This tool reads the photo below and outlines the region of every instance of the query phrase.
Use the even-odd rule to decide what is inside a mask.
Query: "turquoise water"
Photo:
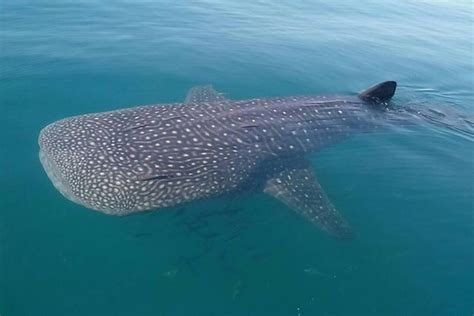
[[[334,93],[352,94],[382,80],[397,80],[400,84],[392,104],[400,107],[433,108],[444,113],[473,114],[473,9],[471,1],[333,1],[198,1],[25,1],[1,0],[0,5],[1,74],[0,89],[1,122],[0,183],[0,312],[1,316],[24,315],[472,315],[474,291],[473,136],[432,125],[355,136],[311,156],[321,182],[333,202],[358,231],[355,241],[332,240],[273,199],[262,194],[204,201],[167,211],[121,218],[105,216],[69,202],[56,191],[44,173],[38,159],[37,137],[40,129],[50,122],[69,116],[136,105],[181,101],[192,85],[210,83],[233,99],[267,96]]]

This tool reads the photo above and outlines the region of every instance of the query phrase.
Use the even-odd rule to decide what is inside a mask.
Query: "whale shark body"
[[[231,192],[248,191],[263,192],[281,201],[331,235],[342,238],[352,238],[353,231],[348,223],[329,200],[305,156],[356,133],[369,131],[377,128],[388,114],[384,108],[395,92],[396,82],[388,81],[372,87],[356,96],[301,96],[243,100],[229,100],[210,86],[195,87],[190,90],[184,103],[143,106],[107,112],[76,116],[55,122],[44,128],[39,135],[40,159],[46,172],[56,188],[67,198],[88,208],[112,215],[124,215],[163,208]]]

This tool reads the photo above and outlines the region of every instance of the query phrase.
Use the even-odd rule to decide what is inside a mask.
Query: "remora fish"
[[[124,215],[172,206],[229,192],[243,190],[262,191],[276,198],[333,236],[347,238],[353,237],[353,230],[330,201],[318,182],[314,171],[304,157],[308,153],[321,149],[357,132],[369,131],[378,126],[387,114],[385,106],[395,93],[396,81],[387,81],[372,87],[357,96],[298,96],[234,101],[228,99],[208,86],[195,87],[190,90],[184,103],[176,104],[143,106],[101,113],[82,115],[60,120],[45,127],[39,135],[40,159],[46,172],[56,188],[67,198],[88,208],[112,215]]]

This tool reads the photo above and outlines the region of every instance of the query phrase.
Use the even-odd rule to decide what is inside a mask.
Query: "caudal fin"
[[[371,87],[359,94],[359,97],[363,100],[369,102],[386,102],[390,100],[393,96],[396,90],[397,83],[394,81],[386,81],[381,83],[380,83]]]

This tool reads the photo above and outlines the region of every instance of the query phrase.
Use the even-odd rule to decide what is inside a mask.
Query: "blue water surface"
[[[473,117],[473,6],[471,1],[424,1],[398,0],[376,1],[250,1],[50,0],[0,0],[0,140],[0,316],[33,315],[470,315],[474,314],[473,136],[434,124],[355,136],[313,155],[311,160],[328,195],[357,231],[357,238],[351,241],[332,240],[277,201],[262,194],[219,198],[165,211],[121,218],[106,216],[67,201],[53,188],[38,160],[37,135],[47,123],[69,116],[136,105],[182,101],[190,86],[209,83],[232,99],[307,94],[353,94],[383,80],[395,80],[400,84],[392,105],[402,108],[406,106]]]

